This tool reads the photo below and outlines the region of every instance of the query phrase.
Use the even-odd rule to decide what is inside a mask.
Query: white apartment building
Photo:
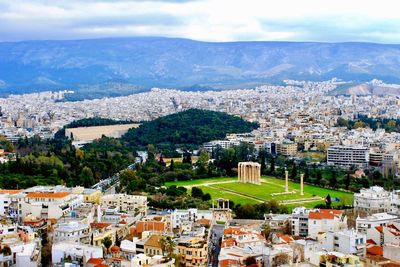
[[[335,251],[340,252],[346,254],[352,254],[363,257],[365,256],[366,234],[358,232],[353,229],[349,230],[333,231],[326,232],[326,239],[323,248],[329,251]]]
[[[14,197],[22,191],[23,190],[9,190],[4,189],[0,190],[0,216],[9,216],[13,214],[15,214],[16,216],[17,210],[16,212],[17,207],[16,202],[18,201],[15,201],[16,197]]]
[[[292,219],[291,217],[292,223],[292,235],[296,236],[307,237],[308,235],[308,218],[310,210],[304,207],[297,207],[293,209],[292,214]]]
[[[148,197],[139,195],[117,194],[108,194],[110,195],[105,195],[101,197],[101,205],[105,207],[118,207],[120,212],[138,213],[145,214],[145,213],[147,209],[147,198]]]
[[[365,212],[369,214],[377,213],[381,213],[390,211],[391,207],[391,193],[378,186],[373,186],[367,189],[361,189],[359,193],[354,194],[354,205],[355,211]]]
[[[175,228],[180,228],[184,223],[189,222],[194,222],[200,219],[207,219],[211,221],[212,221],[213,217],[213,214],[211,210],[199,210],[195,208],[190,208],[192,209],[179,210],[175,210],[171,213],[171,217],[172,227]]]
[[[343,229],[347,229],[347,216],[344,215],[344,211],[340,210],[330,209],[322,209],[318,210],[314,210],[309,212],[308,221],[308,236],[312,238],[316,239],[321,232],[338,231]]]
[[[369,152],[368,148],[351,146],[330,146],[327,151],[327,164],[330,165],[348,167],[353,166],[364,167],[368,166],[369,158]]]
[[[72,242],[60,242],[58,243],[54,243],[52,247],[52,263],[54,264],[61,263],[66,257],[70,256],[73,261],[77,261],[82,267],[90,258],[103,258],[103,248],[100,246],[94,246],[83,244],[76,243]]]
[[[366,234],[368,230],[377,226],[384,226],[390,223],[399,218],[398,216],[393,215],[386,213],[376,213],[366,217],[362,217],[362,218],[358,216],[356,220],[356,230],[361,233]]]
[[[27,215],[31,214],[38,218],[58,219],[65,215],[69,214],[71,210],[77,207],[83,203],[83,195],[75,195],[68,192],[29,192],[24,197],[19,200],[18,207],[19,208],[18,213],[20,219],[24,219]]]
[[[240,141],[236,140],[215,140],[213,141],[207,142],[203,144],[203,148],[209,152],[211,152],[218,147],[223,148],[221,149],[226,149],[234,146],[238,146],[240,143]]]
[[[54,242],[67,241],[74,242],[83,243],[87,244],[90,243],[90,228],[88,224],[86,224],[80,223],[76,221],[71,221],[73,222],[63,223],[58,225],[54,228],[53,241]]]

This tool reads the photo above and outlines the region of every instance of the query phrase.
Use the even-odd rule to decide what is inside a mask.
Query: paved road
[[[211,234],[210,240],[211,238],[211,242],[210,246],[212,246],[211,250],[211,254],[209,258],[209,264],[210,264],[214,267],[218,267],[218,258],[220,251],[220,242],[223,235],[223,233],[225,225],[223,225],[215,224],[214,226],[213,224],[211,231],[212,231]]]

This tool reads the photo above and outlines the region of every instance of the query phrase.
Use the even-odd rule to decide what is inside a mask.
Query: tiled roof
[[[24,190],[9,189],[0,189],[0,194],[16,194],[21,192]]]
[[[374,255],[384,256],[383,255],[383,248],[380,246],[373,246],[369,248],[367,248],[367,254]]]
[[[90,224],[91,228],[101,229],[106,228],[112,224],[109,223],[92,223]]]
[[[318,211],[311,211],[309,214],[309,219],[333,219],[336,217],[338,217],[343,214],[343,212],[342,210],[328,209],[321,209]]]
[[[27,193],[26,197],[31,198],[63,198],[69,195],[71,193],[67,192],[56,192],[52,193],[38,192]]]
[[[101,263],[105,260],[101,258],[91,258],[86,262],[89,264],[95,264],[93,265],[103,264]]]
[[[225,260],[221,260],[219,263],[219,266],[222,267],[236,266],[240,263],[236,260],[228,259],[223,259]]]

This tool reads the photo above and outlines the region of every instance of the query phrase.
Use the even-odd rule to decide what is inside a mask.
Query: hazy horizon
[[[67,1],[23,0],[16,2],[0,0],[0,42],[9,42],[33,40],[66,40],[153,36],[189,39],[208,42],[271,41],[340,43],[345,42],[364,42],[388,44],[400,44],[400,23],[395,0],[371,1],[354,0],[349,2],[344,0],[333,1],[303,0],[296,1],[284,0],[278,2],[257,0],[247,2],[222,0],[132,0],[95,0],[87,1],[71,0]]]

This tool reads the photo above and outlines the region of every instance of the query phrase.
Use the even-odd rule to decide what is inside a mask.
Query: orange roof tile
[[[92,223],[90,224],[91,228],[101,229],[106,228],[112,224],[109,223]]]
[[[237,266],[240,263],[236,260],[229,259],[225,259],[220,261],[219,262],[219,266],[222,267],[236,266],[235,265]]]
[[[157,231],[161,232],[165,230],[166,225],[165,222],[153,221],[140,221],[136,223],[136,232],[140,234],[141,233],[145,231]]]
[[[16,194],[21,192],[24,190],[10,189],[0,189],[0,194]]]
[[[71,193],[67,192],[56,192],[52,193],[40,192],[32,192],[27,194],[26,197],[31,198],[63,198],[69,195]]]
[[[380,246],[373,246],[369,248],[367,248],[367,254],[374,255],[384,256],[383,255],[383,248]]]
[[[117,253],[115,252],[120,252],[120,248],[117,246],[113,246],[110,248],[111,252]]]
[[[318,211],[311,211],[309,214],[309,219],[333,219],[343,214],[344,211],[340,210],[332,209],[321,209]]]
[[[198,223],[204,225],[210,225],[211,223],[212,222],[208,219],[200,219],[196,221]]]
[[[383,233],[383,226],[376,226],[375,229],[381,233]]]
[[[89,264],[95,264],[93,265],[103,264],[101,263],[105,260],[101,258],[91,258],[86,262]]]
[[[370,244],[377,245],[375,241],[371,239],[369,239],[365,242],[368,244]]]

